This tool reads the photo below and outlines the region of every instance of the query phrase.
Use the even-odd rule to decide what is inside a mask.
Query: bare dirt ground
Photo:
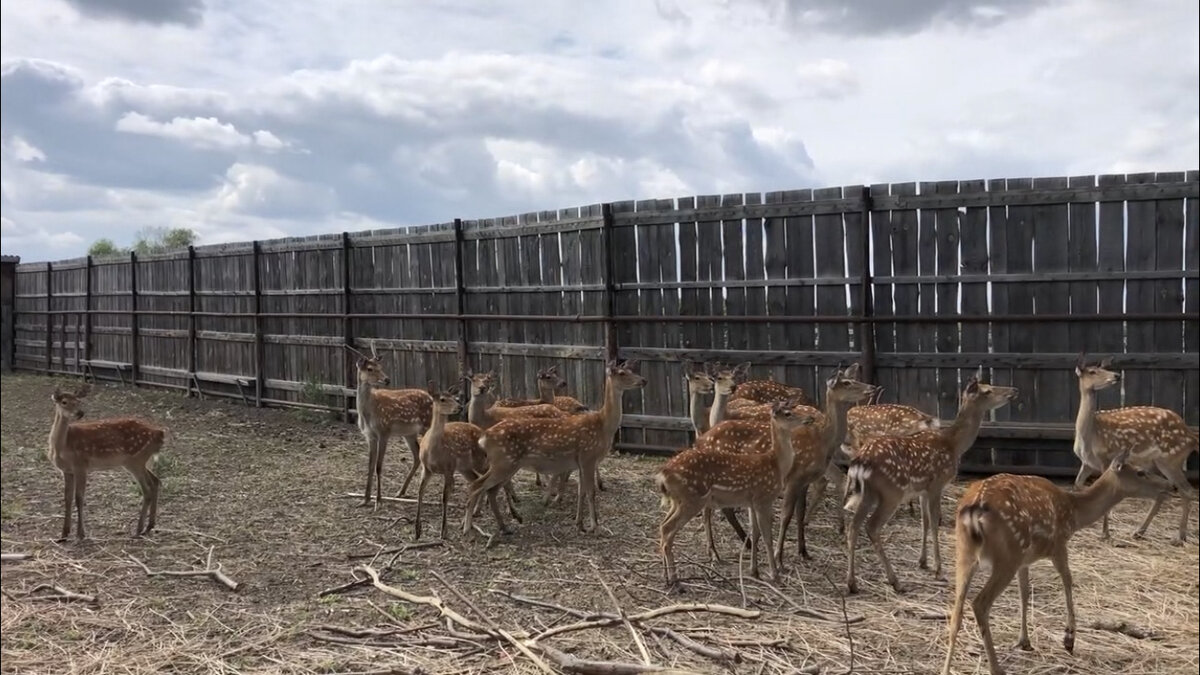
[[[945,647],[949,586],[916,567],[920,523],[902,510],[887,528],[888,548],[908,591],[899,596],[888,587],[868,546],[860,553],[862,593],[843,600],[844,544],[832,525],[833,490],[809,530],[813,560],[799,564],[790,545],[785,579],[775,588],[741,577],[729,527],[717,520],[724,562],[708,563],[698,518],[682,534],[678,553],[686,592],[668,597],[663,591],[656,542],[661,512],[651,479],[659,460],[614,456],[601,466],[609,490],[599,494],[601,529],[587,535],[574,530],[573,497],[564,505],[543,507],[530,475],[520,475],[517,487],[525,524],[490,547],[460,536],[462,481],[451,508],[451,537],[440,546],[391,552],[412,542],[412,503],[390,502],[375,512],[342,495],[363,489],[365,447],[354,426],[291,411],[252,409],[237,403],[203,402],[160,391],[104,386],[93,392],[88,417],[134,413],[160,421],[176,435],[158,462],[164,481],[158,530],[145,540],[130,537],[139,499],[133,481],[121,471],[95,475],[88,486],[89,541],[58,544],[62,483],[44,454],[55,379],[4,375],[2,382],[2,465],[3,551],[33,554],[29,560],[2,563],[2,672],[25,673],[393,673],[544,672],[516,643],[581,620],[560,608],[535,606],[503,595],[509,593],[592,614],[636,613],[680,603],[714,603],[752,610],[751,618],[697,611],[560,633],[537,642],[579,658],[638,663],[646,656],[654,665],[689,672],[784,673],[792,672],[937,673]],[[1167,545],[1180,505],[1169,502],[1144,542],[1130,536],[1149,504],[1138,500],[1115,509],[1112,542],[1100,542],[1097,526],[1077,534],[1071,548],[1080,631],[1074,656],[1060,648],[1064,611],[1061,586],[1048,562],[1033,566],[1032,653],[1013,650],[1018,624],[1016,588],[1008,588],[993,612],[993,628],[1006,667],[1013,673],[1195,673],[1200,665],[1200,567],[1194,520],[1190,540],[1183,548]],[[438,597],[477,628],[447,627],[437,611],[365,585],[322,597],[321,590],[353,581],[355,566],[368,564],[379,570],[384,584],[413,594]],[[986,672],[974,621],[966,618],[955,672]],[[154,571],[202,569],[210,559],[240,585],[234,592],[206,577],[148,576],[138,560]],[[388,455],[386,494],[398,489],[410,459],[395,441]],[[95,602],[52,600],[43,584],[94,597]],[[941,532],[948,573],[952,573],[953,538],[948,525]],[[436,507],[426,512],[426,542],[437,538]],[[949,514],[961,489],[953,489],[942,508]],[[426,498],[437,501],[438,480]]]

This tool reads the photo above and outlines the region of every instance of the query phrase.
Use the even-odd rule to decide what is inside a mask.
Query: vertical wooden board
[[[1097,260],[1097,214],[1095,201],[1072,202],[1069,207],[1069,242],[1067,258],[1068,271],[1075,273],[1094,273],[1098,271]],[[1070,313],[1077,316],[1095,315],[1097,311],[1097,282],[1080,280],[1069,283]],[[1096,348],[1093,324],[1075,323],[1068,327],[1070,351],[1094,352]],[[1095,176],[1076,176],[1068,179],[1068,186],[1072,188],[1090,188],[1095,186]],[[1078,389],[1074,384],[1073,374],[1068,379],[1077,399]]]
[[[538,242],[542,273],[541,278],[543,285],[560,287],[564,286],[559,232],[551,232],[539,235]],[[568,325],[559,321],[542,326],[543,334],[542,338],[545,343],[559,345],[569,344],[566,334]],[[562,291],[552,291],[539,294],[543,312],[557,314],[564,311],[565,295]],[[556,211],[539,214],[539,221],[550,223],[560,220]],[[566,370],[565,365],[562,370]]]
[[[813,237],[817,283],[816,292],[816,314],[822,316],[847,316],[845,249],[845,234],[841,213],[822,213],[814,217]],[[817,347],[820,352],[844,352],[849,350],[849,334],[848,325],[844,323],[821,323],[816,325],[817,333]],[[812,195],[815,202],[841,199],[843,190],[839,187],[816,189]]]
[[[678,312],[678,290],[672,286],[676,278],[675,223],[653,225],[649,233],[654,245],[656,264],[655,276],[665,286],[660,295],[658,313],[664,316],[675,316]],[[643,408],[656,414],[671,416],[686,414],[686,400],[682,399],[676,385],[681,377],[681,368],[677,362],[664,362],[659,376],[663,379],[661,385],[665,397],[652,408],[648,402]],[[664,323],[659,326],[657,339],[662,346],[675,349],[679,347],[679,325],[675,323]],[[657,199],[653,208],[659,211],[669,211],[674,209],[674,199]],[[666,443],[670,437],[670,432],[656,431],[652,441],[655,445]]]
[[[923,316],[934,316],[937,311],[936,284],[931,281],[936,274],[937,248],[937,227],[936,210],[924,208],[918,212],[917,245],[918,268],[921,282],[918,286],[918,300],[919,314]],[[937,380],[938,372],[936,368],[923,367],[915,369],[918,385],[918,407],[924,410],[935,411],[941,418],[952,418],[955,412],[953,404],[942,399]],[[925,354],[936,353],[939,325],[921,325],[917,329],[918,350]],[[937,183],[923,181],[919,186],[920,195],[931,195],[936,193]]]
[[[1155,201],[1131,200],[1126,203],[1127,222],[1126,263],[1125,267],[1127,271],[1155,270],[1157,210]],[[1151,405],[1155,398],[1153,370],[1126,370],[1122,381],[1126,405]],[[1126,285],[1126,314],[1154,312],[1156,283],[1151,280],[1130,279]],[[1155,323],[1148,321],[1133,321],[1127,323],[1127,336],[1126,349],[1128,353],[1152,353],[1155,347]],[[1127,176],[1127,182],[1131,184],[1146,184],[1155,182],[1155,173],[1140,173]]]
[[[1100,202],[1097,247],[1099,272],[1122,274],[1125,270],[1125,245],[1126,239],[1125,216],[1125,203],[1120,201]],[[1115,356],[1118,360],[1125,350],[1125,324],[1121,321],[1090,324],[1097,356]],[[1119,316],[1125,313],[1125,282],[1120,280],[1101,281],[1098,285],[1098,313]],[[1114,387],[1098,393],[1099,407],[1119,407],[1125,399],[1121,387]],[[1124,175],[1100,175],[1097,180],[1098,187],[1122,185],[1126,182]]]
[[[745,281],[744,243],[744,222],[742,218],[724,219],[721,225],[723,269],[723,278],[728,282]],[[744,287],[723,287],[723,316],[744,316],[746,312],[746,292]],[[724,339],[722,343],[727,349],[746,350],[746,330],[749,324],[726,323],[721,326]],[[740,194],[727,194],[722,197],[722,207],[735,207],[744,205],[744,196]]]
[[[698,281],[698,258],[697,225],[693,220],[682,219],[678,224],[679,252],[679,281],[683,284]],[[681,316],[695,316],[701,314],[699,290],[695,288],[681,287],[679,312]],[[698,336],[701,327],[695,323],[683,323],[681,327],[681,345],[686,348],[699,348]],[[678,199],[677,208],[681,211],[695,209],[695,200],[692,196]]]
[[[862,316],[861,302],[863,265],[863,246],[868,245],[864,240],[865,232],[861,207],[853,207],[842,214],[845,248],[846,282],[848,314],[852,316]],[[862,351],[862,339],[859,335],[859,324],[849,324],[851,336],[848,344],[852,351]],[[864,187],[860,185],[843,187],[843,194],[847,199],[861,197]]]
[[[604,281],[604,245],[601,230],[594,229],[581,232],[580,239],[582,262],[582,279],[584,284],[600,285]],[[590,406],[598,405],[602,398],[603,386],[603,359],[598,364],[581,362],[578,371],[580,392],[586,397],[581,400]],[[591,316],[602,316],[605,310],[605,294],[600,291],[583,292],[583,314]],[[604,343],[604,325],[600,323],[592,323],[580,327],[582,334],[588,338],[587,344],[603,349]],[[587,208],[589,215],[599,217],[602,213],[602,205],[593,205]]]
[[[1008,218],[1006,206],[992,206],[988,208],[989,270],[992,275],[1004,274],[1008,272],[1007,240]],[[1005,315],[1009,313],[1009,299],[1010,284],[993,282],[989,284],[990,300],[990,310],[993,315]],[[1011,327],[1006,321],[989,324],[992,353],[1010,353],[1010,339]],[[1010,368],[992,368],[989,375],[992,382],[1012,383],[1012,372]],[[987,192],[1004,192],[1007,188],[1006,179],[992,179],[987,181]],[[993,418],[998,421],[1009,420],[1012,414],[1011,406],[1004,406],[993,413]]]
[[[765,280],[764,239],[763,218],[747,218],[745,224],[745,278],[749,281]],[[767,324],[743,324],[737,328],[744,342],[743,348],[762,351],[770,349]],[[765,286],[748,286],[745,290],[745,314],[752,316],[767,316]],[[759,193],[747,193],[744,198],[746,205],[762,205],[763,196]]]
[[[989,275],[989,268],[987,206],[967,207],[961,218],[959,237],[961,244],[961,272],[972,277],[983,277]],[[961,312],[965,316],[988,316],[987,282],[967,282],[962,284]],[[961,327],[961,351],[969,353],[989,353],[988,323],[964,323]],[[986,186],[983,180],[970,180],[959,183],[960,194],[973,195],[985,192]]]
[[[887,210],[872,210],[869,226],[865,233],[870,237],[871,253],[871,270],[874,281],[872,291],[874,316],[894,316],[893,284],[889,282],[878,282],[879,278],[893,276],[891,231],[892,227],[891,212]],[[873,333],[875,342],[877,365],[880,357],[885,358],[896,349],[895,334],[895,324],[876,322]],[[896,401],[896,371],[893,367],[876,366],[875,384],[884,387],[883,401]],[[876,184],[869,187],[872,198],[885,197],[889,194],[889,186],[885,184]]]
[[[721,227],[719,221],[698,221],[696,225],[697,237],[697,281],[720,281],[723,273],[722,256]],[[696,340],[698,349],[723,349],[725,344],[721,330],[722,324],[711,323],[697,324]],[[719,288],[709,285],[697,289],[698,313],[702,315],[720,315],[723,304]],[[709,208],[719,206],[721,197],[717,196],[697,196],[696,201],[696,209]]]
[[[961,236],[960,220],[961,214],[957,208],[939,208],[934,211],[936,226],[936,273],[940,279],[946,277],[956,277],[960,275],[960,255],[959,251]],[[956,412],[959,395],[958,369],[942,368],[937,370],[938,394],[941,409],[947,414]],[[937,313],[941,315],[952,315],[960,313],[960,289],[957,281],[939,281],[935,286]],[[935,349],[940,354],[955,354],[959,352],[961,341],[959,324],[937,324],[935,336]],[[937,195],[957,195],[959,191],[958,181],[938,181],[933,189]]]
[[[916,209],[898,209],[891,212],[891,246],[893,274],[898,277],[916,277],[919,273],[918,236],[918,218]],[[931,414],[939,414],[938,407],[930,404],[930,396],[922,394],[920,377],[917,369],[899,366],[896,370],[896,387],[893,393],[893,400],[903,404],[917,406]],[[919,285],[906,281],[893,284],[894,314],[902,316],[913,316],[920,313],[919,300]],[[910,323],[897,323],[895,327],[895,351],[902,354],[920,351],[920,326]],[[891,194],[900,197],[916,196],[917,184],[909,182],[891,185]]]
[[[1174,270],[1183,270],[1183,253],[1185,242],[1185,199],[1155,201],[1155,226],[1156,242],[1155,269],[1169,273]],[[1173,368],[1156,370],[1152,376],[1153,400],[1154,405],[1181,412],[1185,403],[1183,370]],[[1155,304],[1152,311],[1159,313],[1179,313],[1183,311],[1183,287],[1178,278],[1157,280],[1154,285]],[[1175,322],[1157,322],[1154,327],[1155,352],[1162,354],[1180,353],[1183,349],[1183,325]],[[1156,180],[1161,183],[1181,182],[1185,180],[1185,172],[1165,172],[1156,174]]]
[[[1188,275],[1184,284],[1185,302],[1184,311],[1190,313],[1200,312],[1200,281],[1197,277],[1200,272],[1200,200],[1189,198],[1185,200],[1185,240],[1183,265]],[[1185,404],[1181,413],[1189,424],[1194,426],[1200,424],[1200,369],[1187,369],[1184,373]],[[1186,321],[1184,327],[1183,341],[1185,353],[1195,354],[1200,351],[1200,322]],[[1200,181],[1200,171],[1187,171],[1186,180],[1190,182]]]
[[[661,278],[658,261],[657,238],[655,234],[656,225],[639,224],[634,228],[621,228],[634,230],[636,242],[637,281],[640,287],[632,296],[637,299],[633,302],[634,313],[643,316],[656,316],[661,314],[662,302]],[[632,391],[624,397],[626,411],[632,414],[650,414],[657,415],[670,414],[664,409],[667,393],[663,391],[665,366],[662,362],[647,360],[640,364],[640,373],[647,378],[647,385],[639,396]],[[631,327],[630,333],[637,342],[621,346],[662,347],[662,323],[641,323]],[[658,207],[657,200],[638,200],[633,207],[638,212],[655,212]],[[646,443],[653,442],[650,432],[643,432]]]
[[[613,226],[611,233],[611,267],[613,275],[612,281],[616,285],[638,283],[639,259],[642,253],[638,248],[636,231],[633,226]],[[637,290],[625,290],[616,292],[615,302],[617,315],[637,315],[639,311],[639,296]],[[638,346],[642,336],[641,327],[630,323],[622,323],[617,325],[616,335],[619,348]],[[623,411],[630,414],[640,414],[642,401],[640,397],[627,396],[623,398]],[[632,201],[613,202],[611,207],[614,214],[635,212],[636,204]],[[644,443],[644,431],[626,429],[622,436],[623,441],[637,443]],[[598,392],[597,399],[602,396]]]
[[[1008,272],[1029,274],[1033,269],[1033,206],[1009,206],[1005,234]],[[1033,370],[1025,369],[1014,369],[1011,383],[1019,389],[1021,397],[1004,408],[1011,409],[1011,419],[1019,421],[1033,421],[1037,419],[1037,408],[1041,402],[1037,395]],[[1008,314],[1031,317],[1034,313],[1033,297],[1037,284],[1032,282],[1009,283]],[[1036,324],[1024,322],[1010,325],[1009,344],[1010,351],[1019,354],[1032,354],[1036,348],[1033,337]],[[1007,190],[1032,190],[1032,179],[1023,178],[1007,180]]]
[[[1034,254],[1034,269],[1040,275],[1066,272],[1068,268],[1069,234],[1069,208],[1067,204],[1052,204],[1033,207]],[[1077,408],[1078,387],[1074,381],[1073,371],[1065,369],[1041,369],[1034,374],[1037,393],[1036,420],[1050,423],[1066,423],[1073,419],[1073,413]],[[1033,286],[1036,314],[1069,314],[1070,286],[1064,282],[1042,281]],[[1069,354],[1071,350],[1067,323],[1043,322],[1031,327],[1037,338],[1034,348],[1037,353]],[[1037,178],[1033,183],[1034,189],[1058,190],[1068,187],[1067,177]]]
[[[523,286],[542,286],[542,273],[538,235],[521,235],[519,242],[521,273],[519,283]],[[548,305],[541,301],[541,293],[526,292],[520,294],[520,313],[529,315],[557,313],[557,305]],[[525,322],[525,341],[534,344],[547,344],[545,330],[546,322]],[[522,223],[531,224],[538,222],[537,214],[523,214],[520,219]],[[523,380],[532,382],[533,372],[523,372]],[[522,370],[529,370],[527,363]],[[536,386],[532,395],[536,396]]]
[[[788,280],[801,283],[787,286],[785,308],[788,316],[812,316],[816,314],[815,286],[812,282],[816,274],[814,263],[813,216],[809,215],[787,216],[785,223],[785,255]],[[785,330],[788,339],[787,350],[792,351],[813,351],[816,346],[816,324],[790,323]],[[809,366],[788,366],[785,371],[787,383],[814,393],[820,379],[816,373],[816,369]],[[783,192],[783,203],[813,202],[813,192],[810,188]]]
[[[561,260],[562,270],[561,283],[568,287],[578,287],[583,286],[580,230],[567,230],[560,233]],[[561,324],[559,344],[582,345],[587,344],[582,324]],[[562,312],[567,315],[579,315],[583,313],[583,291],[565,291],[563,295]],[[577,381],[570,386],[579,386]]]
[[[500,219],[500,226],[506,235],[497,243],[502,256],[502,273],[501,284],[507,288],[521,285],[522,276],[519,238],[512,234],[512,229],[518,225],[520,219],[516,216],[510,216]],[[512,396],[533,397],[536,393],[524,376],[525,364],[527,357],[504,355],[502,359],[501,374],[502,381],[507,382]],[[501,341],[512,343],[526,343],[529,325],[523,321],[504,320],[507,337]],[[522,314],[525,309],[523,293],[515,292],[505,292],[502,296],[502,303],[501,311],[506,314]]]
[[[778,282],[788,279],[786,251],[786,219],[781,217],[765,218],[763,225],[765,253],[764,265],[766,279]],[[786,301],[788,290],[786,286],[773,285],[766,288],[766,313],[773,317],[787,315]],[[766,327],[768,348],[775,351],[785,351],[789,348],[788,333],[792,325],[780,322],[772,322]],[[770,192],[765,195],[765,203],[769,205],[783,203],[784,192]],[[786,366],[777,366],[772,369],[774,378],[779,381],[787,381]]]

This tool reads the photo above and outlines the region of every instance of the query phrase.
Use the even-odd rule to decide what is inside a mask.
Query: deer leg
[[[376,494],[375,507],[378,508],[383,505],[382,482],[385,455],[390,436],[385,433],[378,437],[374,471],[375,471],[375,484]]]
[[[412,462],[400,489],[396,496],[403,496],[406,492],[411,481],[414,477],[420,464],[419,453],[419,440],[417,436],[413,435],[408,435],[402,437],[409,449],[412,456]]]
[[[998,596],[1011,582],[1016,570],[1010,565],[998,566],[993,560],[993,568],[990,576],[972,602],[972,607],[988,659],[991,675],[1004,675],[1004,671],[999,664],[990,628],[989,616],[991,607]]]
[[[797,511],[796,507],[798,490],[797,484],[793,482],[787,484],[783,496],[783,501],[781,523],[781,530],[778,545],[780,560],[780,564],[782,564],[782,555],[786,539],[787,530],[791,522]],[[801,541],[798,534],[797,548],[799,556],[804,557],[801,551]]]
[[[955,650],[958,633],[961,627],[967,591],[977,568],[973,553],[969,548],[969,538],[964,531],[960,531],[958,536],[955,595],[949,628],[948,647],[941,675],[950,675],[950,667]]]
[[[1033,651],[1028,633],[1028,614],[1031,588],[1028,567],[1026,566],[1020,568],[1017,575],[1019,595],[1020,599],[1020,631],[1016,648],[1026,651]]]
[[[776,562],[776,553],[773,549],[773,533],[774,499],[772,498],[752,507],[752,514],[762,539],[762,544],[765,548],[766,557],[770,574],[773,581],[779,582],[782,564]],[[802,524],[803,507],[801,507],[800,519]],[[779,554],[782,558],[782,546]],[[803,497],[799,502],[803,505]]]
[[[368,448],[368,468],[366,486],[364,492],[364,498],[360,506],[367,506],[371,504],[372,500],[371,496],[373,483],[376,469],[376,463],[378,452],[378,439],[376,435],[372,434],[365,434]]]
[[[597,468],[595,475],[595,486],[597,490],[602,491],[608,491],[599,473]]]
[[[855,553],[859,531],[871,510],[877,503],[877,498],[873,491],[864,490],[857,507],[854,512],[846,532],[847,540],[847,552],[848,562],[846,578],[848,593],[853,594],[858,592],[855,567],[856,559]]]
[[[503,483],[503,490],[505,495],[509,513],[512,518],[518,523],[523,523],[523,519],[515,505],[517,501],[512,484],[511,480]]]
[[[439,533],[441,539],[447,539],[447,521],[448,503],[453,492],[455,480],[455,475],[453,470],[443,473],[443,487],[441,501],[441,519]],[[508,487],[506,482],[505,487]]]
[[[927,549],[928,535],[930,528],[930,516],[925,502],[921,501],[921,508],[920,512],[921,518],[921,550],[918,561],[918,568],[923,569],[928,569],[927,554]],[[906,500],[911,508],[912,501]]]
[[[77,540],[82,540],[86,538],[85,524],[84,519],[84,510],[87,475],[87,471],[80,471],[74,474],[75,502],[77,521],[77,527],[76,536]]]
[[[64,505],[64,512],[62,528],[60,538],[56,541],[63,542],[68,540],[70,534],[72,523],[75,488],[74,487],[74,474],[68,473],[63,473],[64,485],[64,493],[63,497]]]
[[[750,549],[751,553],[751,566],[750,573],[753,578],[760,579],[759,570],[759,550],[762,544],[761,539],[762,534],[759,522],[755,512],[754,506],[752,504],[747,510],[751,529],[750,531],[751,545]]]
[[[598,516],[595,503],[595,477],[596,463],[592,461],[583,461],[579,468],[576,522],[579,531],[589,532],[598,525]],[[583,514],[585,502],[589,508],[591,527],[585,529],[583,521]]]
[[[660,546],[666,573],[666,581],[668,588],[674,588],[678,586],[678,577],[673,552],[674,541],[680,529],[701,510],[698,505],[687,503],[674,503],[671,511],[660,526]]]
[[[1183,469],[1183,463],[1165,461],[1165,457],[1155,461],[1155,465],[1164,476],[1175,486],[1179,493],[1182,511],[1177,536],[1171,540],[1171,545],[1182,545],[1186,540],[1187,531],[1191,508],[1191,502],[1195,495]],[[1144,536],[1150,523],[1163,503],[1169,495],[1163,492],[1156,499],[1144,522],[1138,529],[1134,536],[1140,538]]]
[[[142,497],[142,502],[139,510],[139,514],[134,535],[136,537],[142,536],[145,523],[149,511],[153,490],[153,488],[143,466],[138,468],[129,468],[131,474],[138,483]]]
[[[1075,640],[1076,620],[1073,598],[1073,580],[1069,566],[1068,554],[1065,544],[1059,547],[1051,556],[1051,560],[1063,583],[1067,614],[1066,619],[1066,626],[1063,639],[1063,647],[1069,653],[1073,653]]]
[[[152,496],[147,524],[143,534],[149,533],[155,528],[158,506],[158,502],[161,489],[161,480],[153,470],[148,465],[145,470],[152,486]]]
[[[721,561],[719,553],[715,545],[715,540],[712,527],[712,508],[706,506],[703,510],[703,517],[709,557],[710,561]]]
[[[722,508],[721,512],[734,531],[737,536],[744,546],[749,546],[750,544],[747,534],[738,520],[735,509],[730,508]]]
[[[890,499],[886,496],[880,495],[879,503],[866,524],[868,536],[879,558],[889,582],[897,593],[903,592],[885,551],[884,543],[880,533],[883,525],[890,521],[900,505],[899,499]]]
[[[432,472],[428,470],[423,470],[418,486],[417,500],[414,527],[414,540],[419,540],[422,533],[422,517],[423,499],[426,487],[432,476]]]

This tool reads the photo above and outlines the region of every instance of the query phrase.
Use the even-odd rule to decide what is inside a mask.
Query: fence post
[[[460,317],[457,322],[458,335],[457,346],[457,352],[458,372],[460,377],[464,377],[468,369],[468,322],[463,316],[465,312],[465,290],[463,256],[464,239],[461,219],[456,217],[453,223],[455,252],[455,313]]]
[[[604,298],[605,354],[606,361],[612,361],[617,359],[619,346],[617,342],[616,326],[613,318],[615,314],[615,289],[613,261],[614,261],[612,227],[613,229],[613,217],[611,203],[602,203],[601,208],[602,222],[601,235],[604,260],[603,271]]]
[[[45,347],[45,369],[46,375],[50,375],[52,368],[52,349],[53,327],[53,295],[52,286],[53,264],[50,262],[46,262],[46,324]]]
[[[254,270],[253,281],[254,342],[255,398],[256,407],[262,407],[262,400],[264,391],[263,352],[263,330],[262,325],[260,251],[260,243],[257,239],[252,244],[252,262]]]
[[[876,383],[876,339],[874,323],[868,320],[873,316],[873,275],[871,271],[871,214],[873,202],[869,186],[863,186],[861,193],[861,224],[862,240],[860,250],[861,277],[860,284],[860,315],[864,320],[859,322],[858,329],[860,337],[862,378],[866,382]]]
[[[196,341],[196,314],[195,265],[195,249],[194,245],[189,245],[187,250],[188,254],[187,272],[188,276],[187,284],[188,300],[188,334],[187,379],[186,383],[187,395],[191,397],[196,369],[197,354]]]
[[[137,283],[137,268],[138,260],[136,251],[130,251],[130,281],[131,303],[131,376],[134,386],[137,386],[140,378],[140,342],[139,309]]]
[[[343,302],[343,342],[345,346],[353,347],[352,320],[350,316],[352,312],[351,304],[352,300],[352,294],[350,282],[350,257],[351,249],[349,232],[342,232],[342,280]],[[343,370],[343,383],[344,389],[353,391],[356,387],[353,370],[347,364],[345,350],[339,350],[338,358]],[[352,395],[348,393],[343,393],[343,421],[350,422],[350,403]]]
[[[81,362],[77,352],[77,368],[82,372],[88,372],[82,362],[89,362],[91,358],[92,348],[91,340],[92,336],[92,290],[93,256],[87,255],[85,266],[85,303],[83,329],[83,353]]]

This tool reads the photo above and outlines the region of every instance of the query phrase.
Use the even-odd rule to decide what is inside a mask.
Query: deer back
[[[427,391],[419,389],[376,389],[371,392],[375,405],[373,425],[381,426],[414,425],[426,430],[431,424],[433,409],[433,398]]]
[[[538,418],[534,417],[514,417],[499,422],[486,430],[481,441],[489,457],[494,453],[502,453],[511,461],[518,462],[533,455],[548,457],[571,456],[596,452],[607,449],[613,438],[603,438],[603,420],[600,413],[593,412],[567,416],[559,412],[557,417]]]
[[[935,420],[932,416],[910,406],[891,404],[875,404],[851,407],[847,412],[847,435],[853,445],[857,446],[872,438],[891,435],[901,436],[924,430],[937,428]]]
[[[981,549],[981,557],[986,559],[994,555],[1010,555],[1019,549],[1023,564],[1049,556],[1073,534],[1073,509],[1065,492],[1043,477],[998,474],[971,484],[960,498],[956,511],[958,527],[966,528],[976,546]]]
[[[1160,456],[1185,456],[1198,450],[1197,435],[1178,414],[1171,410],[1149,406],[1137,406],[1095,412],[1095,432],[1099,437],[1102,447],[1101,461],[1105,463],[1124,451],[1129,451],[1131,461],[1136,464],[1144,464]]]
[[[936,430],[926,430],[902,437],[884,436],[869,440],[858,450],[852,463],[866,469],[864,479],[877,484],[881,481],[897,488],[907,490],[920,490],[932,485],[943,485],[951,480],[957,472],[958,458],[947,435]]]
[[[749,400],[759,403],[770,403],[793,400],[798,404],[813,405],[813,402],[801,388],[788,385],[770,380],[749,380],[738,385],[729,399],[730,404],[738,400]]]
[[[710,501],[717,506],[730,507],[744,506],[767,497],[773,498],[781,490],[782,480],[774,456],[770,454],[733,454],[721,451],[692,448],[676,454],[660,470],[657,479],[660,491],[674,501]]]
[[[67,428],[66,447],[60,451],[60,457],[68,461],[85,461],[88,465],[99,467],[121,465],[136,458],[143,459],[145,455],[155,453],[162,447],[167,431],[162,427],[138,418],[124,417],[72,423]]]
[[[539,402],[538,404],[511,408],[507,408],[497,405],[491,407],[487,411],[494,423],[508,419],[527,418],[561,418],[567,416],[562,410],[553,405]]]

